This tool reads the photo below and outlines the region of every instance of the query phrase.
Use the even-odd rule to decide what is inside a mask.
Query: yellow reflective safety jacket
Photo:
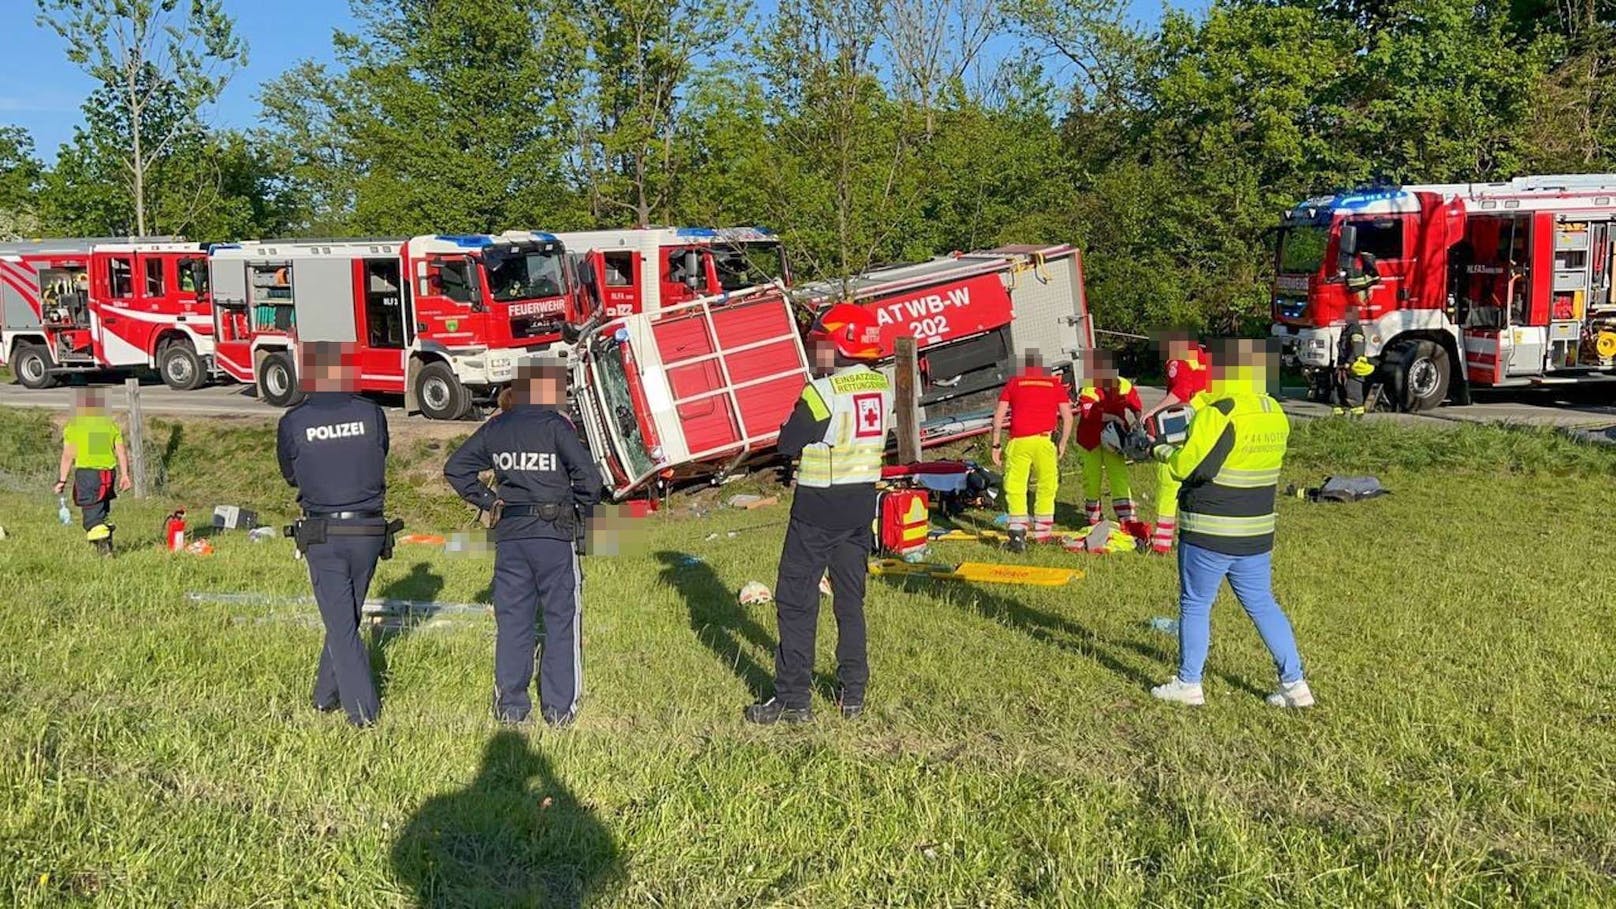
[[[802,448],[797,478],[799,486],[818,488],[876,483],[880,478],[887,437],[892,423],[894,394],[886,375],[861,365],[842,368],[831,375],[815,379],[803,389],[801,400],[816,421],[826,421],[822,437]]]
[[[1273,549],[1276,490],[1289,437],[1289,423],[1277,400],[1242,384],[1230,383],[1212,391],[1198,404],[1184,444],[1164,456],[1159,479],[1163,515],[1171,514],[1168,496],[1175,500],[1180,542],[1231,555],[1254,555]]]

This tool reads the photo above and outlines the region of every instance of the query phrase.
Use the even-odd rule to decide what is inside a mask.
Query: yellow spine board
[[[894,559],[877,559],[869,561],[869,573],[876,576],[922,577],[931,579],[1040,586],[1062,586],[1083,576],[1083,571],[1075,569],[973,562],[964,562],[954,565],[931,563],[910,563]]]

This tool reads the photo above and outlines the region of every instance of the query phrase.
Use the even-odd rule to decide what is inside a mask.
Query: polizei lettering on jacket
[[[951,308],[964,308],[970,306],[970,288],[961,286],[942,293],[935,293],[908,300],[902,300],[882,306],[877,309],[878,325],[882,327],[938,315]]]
[[[326,440],[348,437],[362,436],[366,434],[365,425],[362,421],[349,422],[308,427],[305,431],[307,441]]]
[[[550,452],[515,451],[495,452],[492,457],[495,467],[504,471],[555,471],[560,468],[557,454]]]

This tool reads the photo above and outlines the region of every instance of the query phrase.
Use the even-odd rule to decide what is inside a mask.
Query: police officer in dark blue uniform
[[[582,693],[581,613],[582,572],[575,545],[584,521],[599,500],[601,482],[593,461],[568,418],[558,409],[565,400],[566,369],[558,359],[530,359],[519,366],[512,389],[513,406],[484,423],[447,461],[443,474],[461,497],[489,513],[496,545],[493,590],[496,625],[494,709],[497,717],[506,724],[524,722],[532,708],[529,688],[533,676],[537,613],[542,605],[546,639],[540,660],[540,703],[543,720],[553,726],[567,726],[574,719]],[[486,488],[477,477],[482,470],[493,470],[497,489]]]
[[[385,462],[389,447],[388,425],[381,407],[357,394],[357,371],[345,346],[335,342],[306,342],[301,345],[300,383],[309,396],[283,416],[278,425],[277,456],[284,479],[297,489],[303,518],[293,525],[293,535],[307,563],[326,634],[313,691],[314,708],[327,712],[341,706],[352,724],[363,727],[376,722],[380,707],[365,644],[359,629],[361,611],[378,559],[390,554],[391,534],[398,529],[384,518]]]

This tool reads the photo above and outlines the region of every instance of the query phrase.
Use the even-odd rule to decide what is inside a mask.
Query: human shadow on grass
[[[388,650],[400,638],[431,617],[429,613],[409,615],[398,620],[386,620],[372,624],[368,644],[368,651],[378,696],[385,698],[390,682],[388,663]],[[420,602],[434,602],[445,585],[444,577],[435,571],[429,562],[416,562],[406,576],[391,581],[375,594],[385,600],[404,600]]]
[[[414,892],[418,906],[536,906],[581,907],[594,903],[614,888],[622,874],[621,849],[605,825],[558,776],[550,760],[518,731],[502,730],[487,742],[477,777],[465,789],[427,799],[413,814],[392,847],[391,857],[397,878]]]
[[[665,550],[655,553],[661,567],[661,578],[678,592],[685,601],[691,630],[698,640],[746,686],[753,697],[761,699],[773,693],[774,678],[772,670],[759,663],[748,653],[753,647],[773,653],[777,641],[768,630],[752,618],[738,601],[736,592],[727,587],[710,566],[686,553]],[[816,688],[822,692],[832,691],[836,687],[829,677],[817,672],[814,676]]]
[[[1092,660],[1114,674],[1146,689],[1159,684],[1170,676],[1177,663],[1176,658],[1159,648],[1131,641],[1115,641],[1101,636],[1085,625],[1072,619],[1028,606],[1009,595],[984,587],[953,582],[944,587],[942,583],[911,578],[885,577],[883,581],[902,590],[932,592],[935,598],[963,611],[976,613],[1000,624],[1021,631],[1035,640],[1056,646]],[[1132,651],[1161,665],[1159,678],[1124,661],[1120,650]],[[1240,677],[1218,673],[1228,684],[1259,696],[1264,693]]]

